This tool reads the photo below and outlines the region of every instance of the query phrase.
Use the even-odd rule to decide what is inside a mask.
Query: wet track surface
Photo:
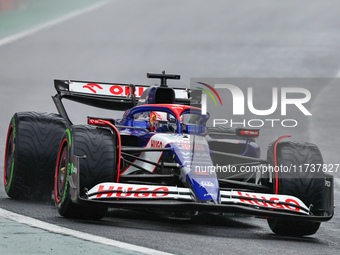
[[[159,72],[163,70],[183,75],[180,82],[174,81],[173,85],[189,87],[190,77],[215,77],[308,78],[319,77],[334,78],[339,75],[340,65],[340,19],[337,11],[340,5],[334,1],[315,2],[305,1],[288,1],[277,3],[261,0],[257,1],[140,1],[111,1],[102,7],[6,45],[0,46],[0,169],[3,169],[3,159],[8,122],[14,113],[20,111],[37,111],[56,112],[51,96],[55,94],[53,79],[71,79],[142,84],[154,84],[146,78],[146,72]],[[336,207],[336,216],[329,222],[323,223],[315,236],[302,238],[281,237],[272,234],[265,220],[248,217],[225,217],[209,215],[202,215],[190,221],[165,219],[152,214],[112,209],[103,220],[98,222],[78,221],[61,218],[51,204],[9,200],[1,187],[0,192],[0,207],[18,213],[53,224],[88,233],[176,254],[270,254],[274,253],[325,254],[337,254],[340,248],[339,241],[340,218]],[[291,118],[300,119],[301,125],[288,131],[283,128],[262,128],[259,141],[265,158],[266,145],[277,136],[289,132],[298,140],[306,140],[319,144],[326,163],[339,163],[340,139],[337,135],[340,118],[338,98],[340,94],[338,83],[328,80],[320,85],[316,82],[309,87],[312,94],[310,107],[313,117],[303,119],[298,112],[292,112]],[[87,115],[102,115],[101,110],[94,110],[80,105],[70,104],[73,112],[69,115],[76,123],[84,122]],[[335,205],[339,206],[340,181],[336,180]],[[255,100],[264,101],[267,95],[259,93]],[[113,112],[111,117],[118,118],[123,113]],[[1,178],[0,187],[4,186]]]

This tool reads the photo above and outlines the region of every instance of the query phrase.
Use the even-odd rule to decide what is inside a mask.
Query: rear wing
[[[57,94],[53,97],[52,97],[59,113],[61,115],[71,124],[66,111],[61,100],[66,99],[92,106],[105,109],[114,110],[119,110],[124,111],[133,107],[136,106],[144,91],[152,87],[147,85],[139,85],[115,83],[94,82],[70,80],[54,80],[54,83]],[[174,92],[174,98],[173,103],[185,105],[190,105],[190,90],[185,88],[171,88]],[[162,87],[156,86],[154,87],[157,88],[162,89]]]
[[[146,85],[139,85],[115,83],[102,83],[82,81],[66,80],[54,80],[55,88],[57,90],[58,96],[61,100],[63,98],[82,103],[96,107],[113,110],[126,110],[135,106],[144,91],[150,87]],[[185,88],[173,88],[175,95],[175,103],[187,105],[190,105],[189,95],[190,91]]]
[[[125,110],[134,106],[137,101],[136,94],[138,95],[144,91],[148,86],[140,86],[125,84],[104,83],[90,82],[84,81],[62,80],[54,80],[55,89],[57,90],[57,95],[60,100],[64,98],[70,100],[100,108],[116,110]]]

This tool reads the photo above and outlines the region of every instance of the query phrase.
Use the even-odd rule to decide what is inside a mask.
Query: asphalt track
[[[340,22],[338,11],[340,4],[335,1],[284,1],[279,2],[265,1],[156,1],[111,1],[105,6],[50,26],[0,47],[0,115],[0,168],[2,169],[6,135],[9,121],[14,112],[30,110],[56,112],[50,96],[55,94],[52,79],[57,78],[114,82],[152,84],[145,76],[146,72],[159,72],[163,70],[182,75],[182,80],[175,85],[189,86],[190,78],[196,77],[209,78],[237,77],[258,78],[339,78],[340,62],[339,30]],[[72,221],[60,217],[50,204],[16,201],[9,199],[2,188],[0,194],[0,207],[4,209],[60,226],[103,237],[176,254],[270,254],[274,253],[325,254],[338,254],[340,221],[337,207],[335,217],[329,222],[323,223],[316,235],[304,238],[290,238],[273,235],[264,220],[252,218],[238,217],[202,216],[192,221],[184,221],[165,219],[153,215],[114,209],[100,222]],[[261,131],[261,147],[265,153],[265,145],[280,134],[290,133],[299,140],[313,141],[319,145],[327,163],[340,163],[339,157],[340,139],[338,135],[338,127],[340,118],[338,97],[340,93],[337,79],[325,79],[319,82],[311,82],[309,89],[313,95],[309,106],[313,116],[305,118],[297,111],[292,110],[290,117],[301,120],[298,127],[291,129],[265,127]],[[71,104],[71,118],[77,122],[84,122],[86,115],[95,114],[102,116],[102,112],[78,105]],[[262,86],[256,100],[266,102],[267,96]],[[339,207],[339,182],[337,178],[335,193],[335,205]],[[118,118],[122,113],[114,112],[112,117]]]

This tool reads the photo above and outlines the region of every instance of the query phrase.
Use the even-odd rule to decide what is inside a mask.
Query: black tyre
[[[4,182],[5,190],[8,196],[15,199],[45,199],[50,198],[53,187],[55,160],[56,162],[60,140],[66,128],[66,122],[61,116],[50,113],[27,112],[15,113],[11,120],[8,131],[5,151],[4,174]]]
[[[109,130],[88,126],[74,126],[66,130],[61,141],[58,158],[56,166],[55,183],[55,204],[60,215],[69,218],[96,220],[102,219],[107,211],[107,207],[94,207],[81,205],[73,203],[71,199],[69,179],[72,164],[71,160],[73,155],[80,156],[86,156],[80,160],[79,170],[80,172],[80,196],[85,195],[86,190],[90,189],[98,183],[110,181],[114,181],[116,177],[116,138]]]
[[[307,206],[311,208],[311,212],[315,215],[323,215],[323,193],[325,185],[324,173],[321,171],[316,171],[310,166],[321,164],[323,164],[323,158],[317,146],[311,143],[285,142],[278,143],[277,152],[277,160],[278,166],[297,166],[298,171],[285,172],[283,171],[278,173],[278,193],[281,194],[291,195],[297,197]],[[299,221],[276,218],[268,218],[268,224],[273,232],[280,235],[299,236],[312,235],[316,233],[320,226],[320,222]],[[272,154],[268,153],[268,160],[274,165],[274,158]],[[303,167],[302,171],[298,168],[301,166]]]

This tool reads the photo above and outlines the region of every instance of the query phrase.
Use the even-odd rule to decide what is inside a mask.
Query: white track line
[[[1,217],[20,223],[25,224],[30,226],[48,231],[53,233],[71,236],[76,238],[85,240],[122,249],[136,252],[146,254],[165,255],[169,255],[171,254],[152,249],[147,248],[118,241],[98,236],[93,235],[78,231],[66,228],[51,224],[29,217],[8,211],[4,209],[0,208],[0,217]]]
[[[71,19],[88,12],[95,10],[108,3],[110,1],[104,1],[81,10],[75,11],[70,13],[66,15],[47,22],[32,28],[4,38],[0,39],[0,47],[11,43],[31,35],[41,31],[45,29],[63,22],[67,20]]]

